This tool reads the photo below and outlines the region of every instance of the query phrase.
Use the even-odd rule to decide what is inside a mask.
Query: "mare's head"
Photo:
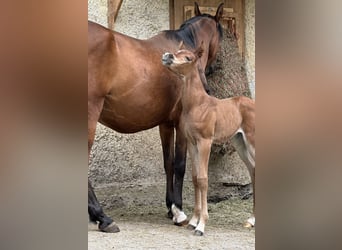
[[[216,56],[219,49],[223,34],[222,27],[219,22],[222,17],[223,13],[223,2],[218,7],[215,16],[201,12],[197,3],[195,1],[195,16],[188,20],[184,22],[178,30],[172,31],[166,31],[165,35],[170,39],[172,39],[178,42],[184,41],[184,45],[187,49],[194,50],[199,47],[201,42],[203,41],[203,55],[200,60],[200,64],[201,70],[206,70],[206,72],[212,71],[212,65],[216,60]]]
[[[175,53],[164,53],[162,57],[162,62],[164,66],[165,66],[175,73],[182,76],[186,76],[194,72],[194,71],[198,73],[198,64],[197,66],[198,61],[202,56],[204,51],[203,48],[203,43],[201,43],[201,46],[194,52],[192,52],[184,48],[182,43],[181,42],[180,49]]]

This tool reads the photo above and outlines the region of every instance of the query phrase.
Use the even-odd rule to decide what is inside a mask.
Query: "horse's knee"
[[[198,181],[197,176],[192,176],[192,180],[194,187],[197,187],[198,185]]]
[[[207,177],[205,178],[196,178],[197,185],[200,190],[203,190],[208,188],[208,179]]]

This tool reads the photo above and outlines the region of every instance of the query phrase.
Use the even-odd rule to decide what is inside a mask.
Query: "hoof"
[[[184,226],[188,225],[189,220],[188,222],[188,220],[185,220],[181,222],[174,222],[174,225],[179,226]]]
[[[187,224],[187,217],[184,212],[179,209],[173,204],[172,203],[171,210],[171,211],[173,215],[173,221],[175,225],[183,226],[183,225]]]
[[[192,230],[194,230],[196,227],[190,224],[188,224],[187,229]]]
[[[249,223],[250,222],[245,222],[243,226],[246,228],[252,228],[255,226]]]
[[[112,222],[111,224],[105,227],[100,227],[99,225],[99,230],[103,232],[110,233],[115,233],[120,232],[120,231],[119,227],[114,223],[116,222]]]
[[[247,228],[251,228],[255,226],[255,217],[252,217],[250,218],[245,222],[244,227]]]
[[[203,232],[199,231],[200,230],[195,230],[194,235],[199,236],[203,236]]]

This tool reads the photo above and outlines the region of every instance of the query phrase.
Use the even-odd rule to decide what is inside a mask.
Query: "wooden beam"
[[[107,5],[108,9],[107,18],[108,28],[113,30],[114,28],[114,24],[118,14],[120,8],[122,3],[122,0],[107,0]]]

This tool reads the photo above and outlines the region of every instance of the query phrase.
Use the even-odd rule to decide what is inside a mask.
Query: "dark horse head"
[[[222,27],[219,22],[222,17],[223,13],[223,2],[218,7],[215,16],[208,14],[203,14],[200,12],[198,4],[195,1],[195,16],[189,19],[182,24],[178,30],[172,30],[164,31],[166,36],[170,39],[175,40],[179,42],[183,41],[186,48],[193,51],[197,49],[203,40],[207,40],[211,41],[205,46],[208,46],[205,53],[202,57],[199,66],[199,72],[203,73],[201,77],[203,85],[207,92],[210,92],[208,87],[204,75],[204,71],[207,75],[213,72],[213,63],[215,62],[217,53],[219,49],[223,34]],[[207,65],[204,69],[203,65]]]

